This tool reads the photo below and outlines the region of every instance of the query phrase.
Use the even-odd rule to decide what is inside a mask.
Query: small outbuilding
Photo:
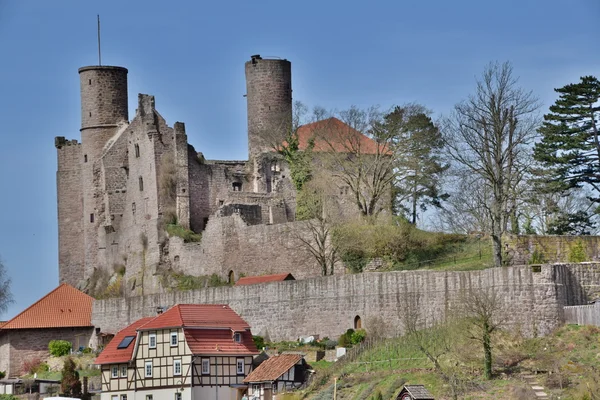
[[[244,383],[248,384],[248,393],[253,399],[260,400],[272,400],[279,393],[301,388],[304,385],[308,378],[310,368],[304,359],[302,354],[282,354],[271,357],[264,361],[256,368],[244,379]]]
[[[434,400],[433,395],[422,385],[405,385],[395,400]]]

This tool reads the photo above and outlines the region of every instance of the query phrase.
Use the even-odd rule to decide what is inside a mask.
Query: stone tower
[[[253,160],[259,154],[273,150],[273,144],[282,142],[285,138],[292,126],[292,98],[291,75],[291,64],[288,60],[272,59],[263,59],[258,55],[253,55],[251,60],[245,63],[245,70],[247,93],[248,134],[249,160]]]
[[[117,132],[119,123],[128,123],[128,112],[127,69],[122,67],[108,66],[88,66],[79,69],[81,102],[81,141],[82,165],[81,169],[83,192],[83,220],[85,277],[89,276],[91,268],[97,265],[99,260],[98,255],[98,229],[103,223],[102,218],[104,214],[104,198],[101,191],[101,167],[99,162],[104,148],[108,141]]]

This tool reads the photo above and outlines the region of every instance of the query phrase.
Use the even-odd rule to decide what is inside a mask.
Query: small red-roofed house
[[[235,284],[234,286],[238,286],[258,284],[272,282],[278,282],[291,280],[295,280],[291,273],[282,273],[284,274],[279,274],[256,276],[249,276],[240,278]]]
[[[0,370],[6,371],[8,377],[21,375],[23,362],[39,358],[43,359],[49,355],[48,345],[51,340],[66,340],[70,342],[74,351],[87,347],[93,347],[95,338],[94,331],[91,320],[93,298],[67,284],[62,284],[48,294],[0,327]]]
[[[135,393],[135,400],[182,400],[203,399],[238,400],[247,387],[243,379],[251,372],[253,356],[259,353],[254,344],[249,325],[227,305],[201,304],[180,304],[155,317],[139,320],[118,333],[96,360],[102,370],[102,388],[101,400],[132,400]]]
[[[273,356],[264,361],[245,378],[244,382],[248,384],[249,388],[248,394],[253,398],[263,400],[272,400],[276,394],[300,388],[307,381],[309,372],[309,367],[301,354],[284,354]]]

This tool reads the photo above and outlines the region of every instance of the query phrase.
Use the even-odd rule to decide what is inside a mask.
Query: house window
[[[114,365],[116,366],[112,366],[112,370],[111,375],[112,378],[118,378],[118,366]]]
[[[122,365],[121,368],[121,377],[127,377],[127,365]]]
[[[153,400],[153,395],[151,394],[146,395],[146,400]]]
[[[156,348],[156,334],[154,333],[150,333],[149,336],[149,348]]]
[[[239,375],[243,375],[245,371],[244,364],[244,359],[237,359],[237,374]]]
[[[260,385],[258,384],[253,384],[252,387],[252,394],[256,396],[259,396],[260,394]]]
[[[152,377],[152,361],[146,361],[145,364],[145,377]]]
[[[210,373],[210,360],[208,359],[202,359],[202,371],[201,371],[203,375],[209,375]]]
[[[171,332],[170,337],[170,343],[172,347],[175,346],[177,346],[178,342],[178,333],[176,332]]]
[[[126,394],[122,394],[121,396],[121,400],[127,400],[127,395]]]
[[[180,392],[176,392],[175,395],[175,399],[173,400],[181,400],[182,398],[182,393]]]
[[[135,144],[134,148],[135,150],[135,157],[138,158],[140,157],[140,151],[139,144]]]
[[[176,375],[181,375],[181,360],[174,360],[173,370],[173,374]]]
[[[111,398],[111,400],[118,400],[118,395],[112,395]]]
[[[237,332],[235,333],[234,334],[234,340],[236,343],[240,343],[241,341],[241,333]]]
[[[142,191],[144,190],[143,181],[143,179],[140,175],[139,180],[139,190]]]

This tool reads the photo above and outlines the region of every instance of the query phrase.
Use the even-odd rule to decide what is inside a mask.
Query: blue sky
[[[294,99],[331,109],[344,109],[354,104],[363,107],[379,104],[384,107],[416,100],[442,115],[474,89],[474,79],[489,61],[511,61],[522,86],[538,95],[546,108],[555,100],[553,89],[578,80],[581,75],[600,75],[599,27],[600,4],[599,0],[439,1],[359,1],[349,0],[259,1],[124,1],[0,0],[0,118],[1,124],[0,169],[0,255],[11,277],[15,302],[0,319],[11,318],[58,285],[56,197],[55,178],[56,166],[55,135],[79,140],[80,115],[78,67],[97,64],[96,15],[102,16],[102,64],[124,66],[129,69],[130,118],[134,114],[138,92],[156,95],[156,107],[171,125],[176,121],[185,122],[190,142],[210,159],[245,159],[247,153],[244,63],[253,54],[286,58],[292,61]]]

